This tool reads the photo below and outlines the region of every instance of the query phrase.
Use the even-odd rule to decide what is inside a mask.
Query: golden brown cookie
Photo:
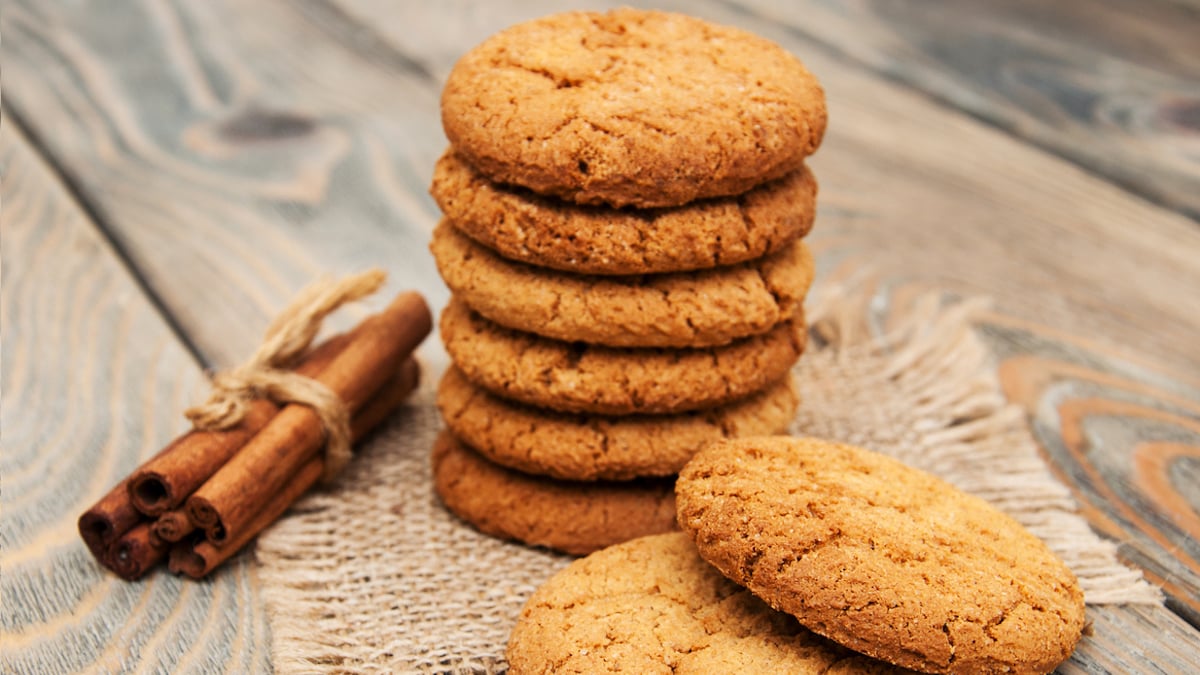
[[[448,219],[464,234],[507,258],[535,265],[583,274],[620,275],[685,271],[739,263],[775,252],[794,239],[806,235],[814,222],[817,184],[807,166],[736,197],[707,200],[669,209],[637,210],[581,206],[541,197],[528,191],[499,186],[485,179],[454,153],[449,150],[436,164],[431,192]]]
[[[487,461],[461,443],[449,431],[442,431],[435,442],[432,457],[435,490],[450,511],[486,534],[579,555],[640,536],[676,530],[672,481],[667,479],[649,479],[621,482],[572,483],[513,471]]]
[[[800,357],[808,337],[801,314],[769,331],[721,347],[693,349],[615,348],[563,342],[500,327],[469,310],[463,303],[453,297],[440,317],[440,333],[448,354],[469,380],[495,394],[531,405],[560,411],[605,414],[664,414],[711,407],[745,397],[783,378]]]
[[[454,435],[489,460],[519,471],[569,480],[626,480],[638,477],[674,475],[699,448],[708,443],[722,438],[783,433],[793,418],[800,401],[790,377],[747,399],[707,411],[658,416],[623,416],[571,415],[543,410],[503,400],[470,383],[456,367],[449,368],[438,387],[437,404],[445,422]]]
[[[752,594],[728,580],[701,558],[686,534],[675,533],[644,537],[599,551],[570,564],[543,584],[528,600],[509,638],[506,654],[512,675],[536,673],[791,673],[795,674],[856,673],[889,674],[907,672],[860,656],[801,627],[792,616],[773,610]]]
[[[702,556],[734,581],[743,584],[773,607],[796,616],[804,626],[853,649],[902,666],[933,673],[1049,672],[1070,655],[1085,623],[1083,597],[1074,575],[1038,538],[987,502],[964,493],[937,478],[885,456],[859,448],[810,438],[765,437],[717,442],[700,451],[684,468],[677,483],[678,522],[694,539]]]
[[[698,347],[723,345],[742,337],[764,333],[791,316],[806,294],[814,274],[813,257],[802,241],[797,239],[774,255],[737,265],[702,271],[629,277],[575,275],[507,260],[469,239],[443,220],[435,229],[430,247],[444,282],[466,305],[500,325],[556,339],[619,347]]]
[[[441,99],[444,132],[466,160],[491,179],[580,203],[646,207],[676,206],[701,198],[734,195],[797,169],[822,141],[826,120],[825,98],[817,81],[797,59],[776,44],[744,31],[677,14],[621,8],[608,13],[569,12],[530,21],[499,32],[461,57],[449,75]]]

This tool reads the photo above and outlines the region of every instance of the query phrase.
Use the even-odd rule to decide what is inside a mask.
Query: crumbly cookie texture
[[[636,210],[581,206],[542,197],[528,191],[496,185],[482,176],[450,150],[436,164],[431,193],[446,216],[461,232],[507,258],[539,266],[585,274],[620,275],[685,271],[740,263],[775,252],[795,238],[807,235],[814,222],[817,184],[807,166],[736,197],[706,200],[670,209]]]
[[[783,378],[805,349],[807,337],[802,312],[765,333],[720,347],[692,349],[642,348],[613,348],[554,340],[495,325],[453,297],[440,317],[440,333],[448,354],[469,380],[499,396],[532,405],[559,411],[604,414],[664,414],[707,408],[744,398]]]
[[[448,431],[443,431],[435,441],[432,456],[433,475],[435,491],[449,510],[485,534],[578,555],[641,536],[677,530],[672,481],[661,479],[615,482],[574,483],[517,472],[489,462],[465,446]]]
[[[791,616],[775,611],[750,593],[727,579],[700,558],[687,535],[676,533],[639,538],[577,560],[544,583],[527,602],[509,639],[506,654],[512,674],[629,672],[634,673],[875,673],[879,675],[907,672],[853,653],[800,627]]]
[[[674,475],[704,444],[729,437],[765,435],[785,432],[800,402],[790,377],[740,402],[702,412],[668,415],[615,417],[556,413],[505,401],[470,383],[456,367],[445,372],[437,391],[437,404],[450,432],[491,461],[524,472],[570,480],[626,480],[638,477]]]
[[[853,649],[896,664],[930,673],[1048,673],[1070,655],[1085,623],[1083,597],[1075,576],[1044,544],[1018,523],[979,498],[964,493],[937,478],[878,453],[817,439],[765,437],[717,442],[700,451],[683,469],[677,484],[678,520],[706,560],[779,610],[795,615],[804,626]]]
[[[435,228],[430,246],[441,276],[454,294],[475,311],[501,325],[555,339],[619,347],[700,347],[724,345],[743,337],[764,333],[791,316],[803,299],[813,279],[815,269],[811,253],[801,240],[795,240],[773,255],[737,265],[702,271],[631,277],[608,277],[570,274],[507,260],[469,239],[444,220]]]
[[[513,184],[579,203],[645,207],[676,206],[702,198],[737,194],[795,170],[820,145],[827,120],[823,89],[800,61],[777,45],[745,31],[678,14],[621,8],[608,13],[571,12],[529,21],[497,33],[464,55],[449,74],[441,99],[443,128],[454,146],[474,166],[493,181]]]

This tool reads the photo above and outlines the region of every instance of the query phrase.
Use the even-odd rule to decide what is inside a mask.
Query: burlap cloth
[[[279,672],[494,672],[503,670],[506,639],[525,599],[538,585],[572,559],[481,535],[448,513],[433,494],[429,462],[430,446],[441,424],[434,405],[434,388],[447,362],[436,344],[427,345],[424,383],[402,413],[382,430],[329,488],[308,496],[258,540],[256,555],[272,633],[273,663]],[[970,317],[979,302],[946,303],[930,295],[882,324],[866,299],[829,292],[808,301],[813,339],[795,371],[804,400],[791,432],[845,441],[880,451],[936,474],[1000,507],[1045,540],[1078,574],[1088,603],[1161,602],[1157,590],[1116,560],[1115,546],[1098,538],[1075,512],[1068,490],[1056,482],[1040,458],[1021,411],[1003,400],[987,349],[971,327]]]

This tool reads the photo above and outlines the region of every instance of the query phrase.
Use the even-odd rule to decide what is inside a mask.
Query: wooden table
[[[86,2],[11,0],[2,6],[4,92],[0,155],[3,178],[3,455],[0,467],[3,634],[0,668],[6,672],[121,671],[256,671],[270,669],[266,630],[252,566],[245,556],[202,585],[158,574],[139,584],[124,584],[97,570],[74,533],[76,516],[144,457],[183,429],[180,412],[203,386],[205,369],[234,365],[257,343],[269,315],[316,275],[383,266],[391,275],[389,291],[415,287],[437,308],[448,298],[425,247],[438,213],[425,190],[444,141],[437,112],[440,86],[458,55],[504,25],[558,10],[559,3],[390,3],[377,0]],[[807,62],[828,88],[830,135],[813,164],[823,190],[814,244],[823,284],[866,274],[896,303],[924,289],[995,299],[980,328],[995,353],[1007,394],[1025,408],[1047,461],[1071,488],[1096,530],[1120,543],[1121,556],[1167,592],[1167,608],[1091,607],[1094,629],[1063,671],[1184,672],[1200,668],[1200,251],[1200,9],[1193,0],[1093,0],[984,2],[706,0],[665,5],[752,30],[782,43]],[[442,353],[433,339],[422,350],[434,360]]]

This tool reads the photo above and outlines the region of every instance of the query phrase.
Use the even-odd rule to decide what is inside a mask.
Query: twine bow
[[[351,456],[350,412],[339,397],[323,383],[290,370],[309,348],[327,315],[342,305],[369,295],[381,287],[386,277],[381,270],[373,269],[337,281],[323,279],[303,289],[269,326],[262,343],[248,362],[213,376],[211,393],[206,401],[185,411],[185,415],[199,430],[223,430],[235,426],[245,418],[252,400],[264,398],[279,404],[296,403],[310,407],[318,416],[326,436],[324,477],[327,481],[348,462]]]

